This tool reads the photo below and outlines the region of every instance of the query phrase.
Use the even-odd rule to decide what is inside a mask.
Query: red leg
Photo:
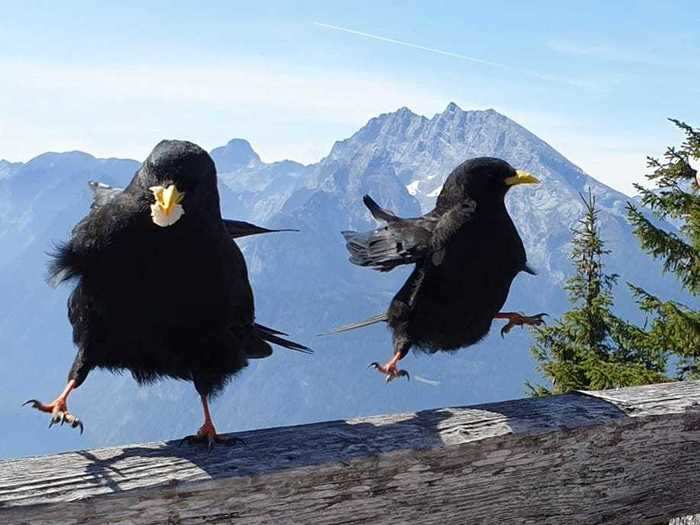
[[[31,404],[32,407],[40,411],[52,414],[49,428],[58,423],[62,425],[66,423],[70,424],[73,428],[79,427],[82,435],[84,429],[83,424],[77,417],[68,412],[67,404],[67,400],[71,392],[76,388],[76,381],[71,379],[68,382],[63,392],[52,402],[48,404],[44,404],[34,398],[24,403],[24,405]]]
[[[202,404],[204,416],[204,422],[198,431],[197,434],[185,437],[181,442],[187,442],[191,444],[196,443],[206,443],[208,448],[209,449],[213,448],[214,444],[221,444],[232,445],[238,442],[242,442],[241,438],[225,438],[217,434],[209,409],[207,396],[202,395],[200,396]]]
[[[541,313],[531,316],[527,316],[523,314],[515,312],[499,312],[493,317],[496,319],[507,319],[508,323],[501,329],[501,335],[502,337],[507,333],[515,326],[522,326],[526,325],[533,326],[539,326],[545,323],[543,317],[548,315],[545,313]]]
[[[204,437],[208,439],[215,440],[218,438],[214,424],[209,410],[208,401],[206,396],[201,396],[201,400],[204,414],[204,422],[198,431],[197,435]]]

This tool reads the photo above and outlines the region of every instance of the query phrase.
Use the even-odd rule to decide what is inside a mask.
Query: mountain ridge
[[[623,214],[626,196],[593,179],[525,128],[495,111],[464,111],[452,104],[429,119],[404,108],[372,118],[349,138],[337,141],[323,159],[309,166],[285,160],[266,164],[245,139],[232,139],[217,152],[222,209],[226,217],[256,222],[265,227],[299,227],[303,232],[265,235],[241,241],[256,297],[257,320],[285,331],[317,350],[312,359],[277,350],[272,358],[253,363],[234,380],[214,406],[215,417],[222,431],[500,400],[522,396],[524,382],[539,379],[527,349],[531,341],[526,331],[514,331],[502,340],[496,332],[481,343],[451,356],[406,359],[406,369],[437,384],[415,382],[384,385],[378,375],[366,369],[368,362],[387,358],[391,352],[390,334],[381,325],[339,337],[315,337],[327,329],[383,311],[410,268],[382,274],[348,264],[340,229],[372,229],[376,224],[360,200],[365,193],[402,216],[421,214],[434,203],[435,191],[457,164],[474,155],[500,156],[544,179],[537,188],[515,188],[507,197],[507,205],[539,275],[517,277],[505,308],[558,315],[568,306],[561,286],[570,271],[569,229],[581,211],[576,191],[590,185],[600,201],[604,237],[612,249],[608,268],[650,290],[677,298],[681,289],[672,279],[660,276],[659,265],[642,253]],[[190,384],[168,380],[140,389],[128,376],[94,372],[72,399],[71,409],[87,423],[85,437],[63,430],[45,432],[41,418],[18,407],[30,397],[50,399],[61,389],[74,354],[65,304],[70,287],[50,291],[44,282],[46,255],[53,243],[66,239],[73,225],[89,211],[90,196],[86,180],[96,179],[119,187],[127,184],[140,163],[127,159],[102,159],[72,153],[49,155],[8,169],[11,175],[0,176],[0,290],[0,331],[4,338],[3,367],[0,371],[0,415],[16,423],[7,427],[7,439],[0,441],[0,457],[106,445],[111,443],[180,437],[191,432],[200,422],[198,401]],[[621,287],[617,307],[624,317],[640,319],[632,301]]]

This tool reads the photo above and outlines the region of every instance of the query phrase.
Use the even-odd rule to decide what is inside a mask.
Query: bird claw
[[[410,375],[408,371],[401,369],[403,370],[396,370],[396,374],[387,374],[385,380],[388,383],[394,380],[402,377],[406,377],[407,381],[410,381]]]
[[[207,451],[209,452],[213,449],[215,445],[234,446],[239,443],[247,447],[247,443],[241,438],[235,437],[223,437],[217,434],[199,433],[198,434],[188,435],[181,439],[177,446],[179,447],[186,443],[189,445],[202,444],[206,444]]]
[[[391,366],[383,366],[377,362],[373,362],[368,365],[368,368],[373,368],[377,370],[385,375],[385,381],[388,383],[392,381],[401,377],[406,377],[409,382],[410,380],[410,374],[405,370],[400,370],[395,367],[395,365]]]
[[[55,425],[59,424],[62,426],[65,424],[69,424],[73,428],[79,428],[81,436],[84,431],[84,425],[80,419],[68,412],[65,403],[56,401],[48,405],[46,405],[35,399],[31,399],[22,404],[22,406],[31,405],[31,407],[40,411],[50,413],[51,417],[49,423],[48,428],[51,428]]]
[[[548,317],[548,313],[539,313],[535,315],[529,316],[519,313],[518,313],[508,318],[508,323],[500,329],[500,334],[503,339],[505,334],[509,333],[513,327],[518,326],[522,327],[526,325],[531,326],[536,326],[547,325],[543,317]]]
[[[82,422],[78,418],[74,418],[76,419],[71,423],[71,427],[74,428],[75,428],[79,427],[80,431],[81,436],[82,435],[84,431],[84,426]]]
[[[62,426],[65,421],[65,413],[64,413],[60,411],[54,413],[50,420],[48,429],[49,428],[50,428],[54,425],[60,423]]]

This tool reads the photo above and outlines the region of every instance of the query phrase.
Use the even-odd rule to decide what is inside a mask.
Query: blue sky
[[[80,149],[101,156],[143,158],[160,138],[188,138],[210,149],[235,137],[247,138],[266,161],[290,158],[304,162],[315,162],[329,151],[333,141],[350,135],[374,115],[406,106],[429,117],[453,101],[465,109],[495,108],[527,127],[598,179],[626,192],[644,171],[644,155],[657,154],[680,137],[665,117],[677,117],[700,126],[700,7],[697,2],[507,2],[483,2],[206,2],[113,2],[0,2],[0,158],[24,161],[41,152]]]

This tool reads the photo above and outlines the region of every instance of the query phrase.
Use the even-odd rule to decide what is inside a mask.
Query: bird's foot
[[[208,450],[210,450],[217,444],[229,446],[233,446],[240,443],[245,445],[245,441],[240,438],[234,437],[224,437],[216,433],[213,423],[205,422],[196,434],[187,436],[181,440],[179,445],[186,443],[191,445],[196,444],[206,444]]]
[[[379,372],[385,375],[385,380],[387,383],[392,381],[401,377],[405,377],[410,381],[410,374],[406,370],[398,369],[394,360],[393,360],[386,364],[387,365],[382,365],[377,362],[370,363],[369,367],[376,369]]]
[[[513,327],[526,325],[531,326],[539,326],[545,324],[544,317],[549,315],[545,313],[541,313],[531,316],[527,316],[521,313],[509,313],[505,314],[501,314],[496,318],[508,319],[508,323],[503,327],[502,327],[500,332],[502,337],[509,332]]]
[[[78,418],[68,412],[66,398],[60,397],[48,404],[44,404],[35,399],[28,400],[23,405],[29,405],[33,408],[43,412],[51,414],[49,428],[60,423],[61,425],[68,424],[73,428],[79,428],[82,435],[84,428],[82,421]]]

